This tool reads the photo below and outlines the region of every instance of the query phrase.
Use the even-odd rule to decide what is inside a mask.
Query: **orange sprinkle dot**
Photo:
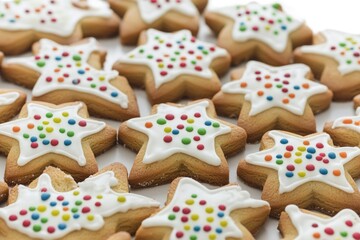
[[[57,51],[57,47],[53,47],[53,51]]]
[[[333,175],[336,176],[340,176],[341,174],[340,170],[336,169],[337,170],[333,170]]]
[[[264,94],[264,92],[263,91],[259,91],[257,92],[258,96],[263,96]]]
[[[265,79],[270,79],[270,75],[265,75]]]
[[[271,88],[272,86],[272,84],[270,83],[266,83],[265,86],[265,88]]]
[[[289,152],[285,152],[284,155],[285,158],[290,158],[291,157],[291,153]]]
[[[303,141],[304,146],[305,145],[309,145],[310,144],[309,141],[305,140],[306,141]]]
[[[271,161],[272,160],[272,156],[270,155],[266,155],[265,157],[265,161]]]
[[[289,98],[293,98],[291,99],[295,98],[295,94],[291,93],[289,94]]]
[[[341,152],[339,153],[340,157],[345,158],[347,157],[347,153],[345,152]]]
[[[246,88],[247,87],[247,83],[245,82],[243,82],[239,85],[243,88]]]
[[[60,70],[61,69],[58,68],[54,69],[54,72],[60,72]]]
[[[345,124],[352,124],[353,121],[350,119],[344,119],[343,122]]]
[[[285,104],[288,104],[289,103],[289,99],[285,98],[281,101]]]
[[[30,123],[27,125],[28,129],[33,129],[34,128],[34,124]]]
[[[318,239],[318,237],[319,239],[321,235],[319,235],[321,234],[317,232],[313,234],[313,237]]]
[[[58,80],[58,82],[64,82],[64,78],[63,77],[59,77]]]
[[[150,128],[154,125],[150,122],[146,122],[145,125],[146,128]]]
[[[83,51],[81,50],[80,49],[79,54],[83,54]]]
[[[169,57],[169,54],[164,54],[164,57]]]
[[[358,64],[360,64],[360,60],[358,60]]]
[[[188,58],[184,57],[179,58],[182,60],[186,60]]]
[[[305,89],[308,89],[309,88],[309,84],[308,83],[304,83],[303,85],[302,83],[302,87]]]
[[[345,55],[345,52],[344,51],[339,54],[344,55]]]
[[[196,57],[198,60],[202,60],[202,56],[198,56]]]
[[[84,69],[87,71],[89,71],[91,69],[88,67]]]
[[[20,127],[16,126],[15,126],[12,128],[13,132],[19,132],[20,131]]]
[[[63,207],[64,212],[65,211],[68,211],[70,209],[67,207]]]
[[[359,126],[360,125],[360,121],[356,121],[354,124],[357,126]]]

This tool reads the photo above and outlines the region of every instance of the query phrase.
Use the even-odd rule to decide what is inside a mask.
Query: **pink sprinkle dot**
[[[85,120],[81,120],[80,122],[79,120],[79,126],[84,127],[88,124],[87,123]]]
[[[199,144],[198,146],[197,144],[197,149],[199,150],[203,150],[204,149],[204,145],[203,144]]]
[[[207,225],[206,224],[203,228],[204,231],[207,232],[211,231],[211,226]]]
[[[164,142],[168,143],[172,142],[172,137],[168,135],[163,138]]]
[[[313,171],[315,168],[316,167],[312,164],[308,164],[307,166],[306,164],[306,169],[309,171]]]
[[[173,208],[173,212],[179,212],[180,210],[181,209],[177,206],[174,206]]]
[[[321,143],[317,143],[316,146],[318,148],[323,148],[325,146]]]
[[[182,238],[184,236],[183,232],[180,231],[176,233],[176,237],[178,238]]]
[[[168,120],[173,120],[174,119],[174,115],[172,114],[168,114],[164,117]]]
[[[50,234],[55,232],[55,228],[51,226],[50,225],[47,229],[48,233],[50,233]]]
[[[324,232],[328,235],[333,235],[334,234],[334,230],[332,228],[328,227],[324,229]]]
[[[22,227],[29,227],[31,223],[29,220],[24,220],[22,225],[24,226]]]
[[[51,141],[51,145],[53,146],[57,146],[59,142],[58,140],[54,139],[52,140]]]
[[[82,213],[86,214],[84,213],[88,213],[92,210],[88,207],[85,207],[82,209]]]
[[[188,214],[192,211],[188,208],[185,208],[181,211],[185,214]]]
[[[10,215],[9,218],[10,221],[16,221],[17,220],[17,216],[15,215]]]
[[[353,225],[352,221],[348,220],[344,223],[348,226],[350,227],[354,226]]]

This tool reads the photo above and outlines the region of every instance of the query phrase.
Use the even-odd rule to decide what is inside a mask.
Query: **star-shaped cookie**
[[[107,240],[131,240],[131,236],[126,232],[119,232],[109,237]]]
[[[23,91],[12,89],[0,89],[0,123],[6,122],[18,114],[22,106],[25,104],[26,100],[26,95]]]
[[[7,160],[5,174],[5,180],[8,184],[13,185],[19,183],[26,184],[39,176],[45,167],[51,165],[56,166],[65,171],[71,173],[76,180],[82,180],[98,171],[95,156],[105,151],[116,144],[116,130],[102,122],[89,119],[86,106],[82,103],[78,102],[56,105],[40,102],[31,102],[26,104],[20,112],[19,119],[5,123],[0,124],[0,150],[8,155]]]
[[[118,75],[118,72],[101,70],[106,56],[106,52],[100,48],[95,38],[89,38],[73,45],[67,46],[60,45],[50,40],[43,39],[33,47],[35,57],[25,57],[13,58],[5,62],[2,67],[2,73],[5,79],[27,87],[32,88],[33,100],[43,101],[58,104],[75,101],[82,101],[89,106],[89,110],[90,114],[111,119],[122,121],[139,116],[136,98],[126,79]]]
[[[145,30],[152,28],[168,32],[173,32],[185,29],[191,31],[192,35],[196,36],[199,30],[200,14],[206,7],[208,0],[109,0],[110,5],[115,12],[123,19],[121,26],[120,36],[122,44],[131,44],[133,45],[137,43],[140,33]]]
[[[8,187],[6,183],[2,182],[0,182],[0,203],[2,203],[7,200],[8,196]]]
[[[218,36],[218,42],[219,46],[227,49],[231,55],[233,64],[239,64],[249,59],[255,59],[273,65],[283,65],[291,63],[293,49],[302,45],[311,43],[312,32],[303,22],[298,20],[283,12],[282,8],[279,4],[265,5],[254,2],[245,5],[238,5],[210,10],[205,13],[205,19],[207,24]]]
[[[137,87],[145,87],[148,97],[152,104],[178,100],[184,97],[193,99],[210,98],[220,90],[221,84],[218,76],[225,74],[230,65],[230,56],[225,50],[217,47],[216,45],[200,41],[193,37],[189,31],[184,30],[174,33],[166,33],[151,29],[142,33],[139,45],[136,49],[123,56],[114,64],[113,68],[118,71],[127,78],[130,84]]]
[[[251,233],[255,233],[263,224],[266,220],[270,210],[268,203],[264,201],[251,198],[249,193],[236,184],[229,185],[216,189],[210,190],[196,181],[190,178],[178,178],[171,184],[166,205],[163,209],[149,218],[143,221],[141,226],[136,234],[136,239],[141,240],[150,240],[167,238],[176,240],[181,239],[215,239],[219,240],[232,239],[236,240],[245,239],[253,239]]]
[[[356,35],[332,30],[326,30],[315,35],[313,41],[314,45],[308,46],[303,46],[295,50],[294,55],[294,60],[305,64],[311,67],[317,79],[320,79],[321,82],[329,87],[334,92],[334,100],[341,101],[348,101],[358,94],[360,94],[360,83],[359,79],[360,75],[360,35]]]
[[[300,64],[295,64],[279,67],[275,67],[254,61],[249,61],[244,68],[234,71],[231,77],[234,80],[222,86],[222,90],[213,97],[213,101],[219,114],[231,117],[238,117],[238,125],[242,127],[247,131],[248,137],[248,142],[257,142],[266,131],[274,129],[291,131],[303,135],[309,134],[316,131],[316,125],[314,114],[322,111],[328,108],[331,102],[332,94],[325,86],[310,80],[312,76],[310,69],[306,65]]]
[[[295,204],[303,208],[310,209],[314,208],[324,212],[333,214],[345,208],[350,208],[360,214],[360,206],[358,203],[360,199],[360,192],[353,179],[360,175],[360,149],[357,147],[334,147],[331,139],[329,135],[325,133],[318,133],[310,135],[304,137],[291,133],[279,131],[270,131],[263,136],[261,143],[261,151],[246,156],[245,160],[241,160],[238,167],[238,176],[251,186],[263,188],[262,199],[268,201],[271,206],[271,215],[278,218],[280,214],[288,204]]]
[[[201,181],[217,185],[223,185],[229,183],[229,170],[225,156],[229,156],[238,152],[245,147],[246,134],[243,129],[232,124],[223,121],[216,118],[216,113],[211,101],[207,100],[200,100],[190,103],[185,106],[173,104],[162,104],[154,106],[150,116],[131,119],[120,125],[119,134],[119,142],[138,152],[135,162],[130,173],[129,180],[131,187],[144,187],[162,184],[170,182],[180,176],[188,176]]]
[[[109,37],[114,36],[118,33],[119,23],[119,19],[111,10],[107,2],[99,0],[20,0],[15,1],[11,0],[0,0],[0,36],[0,51],[2,51],[7,55],[13,55],[20,54],[30,49],[32,44],[42,38],[49,38],[59,43],[68,44],[79,40],[84,37]]]
[[[279,229],[284,239],[306,240],[327,239],[360,239],[360,218],[355,212],[349,209],[345,209],[341,211],[335,216],[331,218],[331,217],[321,214],[301,209],[294,205],[289,205],[281,215],[279,225]]]
[[[141,222],[143,220],[157,210],[159,203],[147,197],[129,193],[126,168],[118,163],[107,166],[96,174],[77,184],[71,176],[54,167],[47,167],[37,180],[33,181],[29,186],[19,185],[12,189],[9,198],[9,205],[4,207],[0,208],[0,238],[11,239],[20,239],[24,240],[31,239],[88,239],[101,240],[106,239],[119,230],[125,231],[134,234]]]

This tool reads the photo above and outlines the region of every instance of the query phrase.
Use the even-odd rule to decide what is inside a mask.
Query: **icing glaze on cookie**
[[[17,92],[7,92],[3,93],[0,93],[0,106],[9,105],[15,102],[20,96],[21,95]]]
[[[251,109],[249,115],[252,116],[272,108],[277,107],[282,108],[297,115],[303,115],[309,98],[317,94],[324,93],[328,91],[327,87],[305,78],[306,74],[310,72],[310,68],[303,64],[294,64],[281,67],[274,67],[255,61],[251,61],[246,65],[246,69],[240,80],[232,81],[223,85],[222,90],[224,93],[237,94],[245,94],[245,99],[251,103]]]
[[[246,163],[274,169],[278,171],[279,183],[279,193],[291,192],[296,188],[308,182],[315,181],[322,182],[346,192],[351,193],[355,191],[347,180],[344,165],[360,154],[360,149],[357,147],[334,147],[329,145],[330,138],[329,135],[324,133],[305,138],[301,138],[278,131],[270,131],[269,136],[274,140],[275,144],[272,148],[256,153],[248,155],[245,159]]]
[[[231,128],[208,116],[206,110],[209,105],[208,101],[202,101],[185,107],[177,107],[165,104],[158,105],[156,114],[145,117],[136,118],[132,119],[127,122],[128,127],[143,133],[147,135],[149,139],[147,143],[146,151],[143,160],[144,163],[148,164],[166,159],[176,153],[183,153],[196,158],[210,165],[218,166],[222,163],[216,152],[216,146],[215,141],[216,137],[231,132]]]
[[[38,97],[57,90],[68,90],[91,94],[121,106],[123,108],[128,108],[128,97],[122,92],[111,84],[111,81],[115,79],[118,75],[118,71],[107,71],[95,69],[87,63],[91,54],[100,50],[97,41],[91,37],[88,41],[82,44],[71,46],[63,46],[46,39],[40,40],[40,52],[34,57],[28,57],[14,58],[8,61],[8,63],[19,64],[35,70],[41,74],[33,89],[33,96]]]
[[[292,224],[297,229],[298,235],[294,240],[328,239],[347,240],[355,240],[360,239],[360,219],[358,215],[353,211],[349,209],[345,209],[341,211],[335,216],[331,218],[324,218],[320,217],[310,214],[302,212],[297,206],[293,205],[287,206],[285,211],[289,216],[291,220]]]
[[[360,133],[360,107],[358,107],[356,111],[356,116],[350,117],[342,117],[335,120],[332,126],[333,129],[338,128],[347,128],[355,131],[359,133]]]
[[[40,32],[58,35],[64,37],[70,36],[74,31],[78,23],[83,19],[87,17],[101,17],[108,18],[112,16],[112,12],[109,7],[108,3],[104,1],[98,0],[85,1],[88,7],[83,9],[74,6],[73,2],[85,2],[81,0],[4,0],[0,0],[0,29],[10,31],[34,30]]]
[[[206,43],[198,40],[191,35],[190,31],[184,30],[174,33],[166,33],[151,29],[147,31],[147,43],[138,47],[129,53],[119,61],[123,63],[145,65],[146,65],[151,69],[153,76],[156,88],[167,82],[171,81],[182,75],[189,75],[189,81],[193,75],[194,76],[207,79],[211,79],[214,73],[210,68],[210,65],[215,58],[219,57],[223,57],[227,55],[225,50],[217,47],[213,44]]]
[[[170,203],[155,215],[143,221],[142,225],[145,229],[149,227],[171,227],[172,231],[169,240],[186,239],[211,239],[224,240],[228,238],[241,238],[243,235],[242,231],[238,228],[235,222],[230,216],[231,211],[240,210],[246,208],[257,208],[269,205],[266,201],[253,199],[247,191],[242,190],[240,186],[235,185],[222,187],[214,190],[210,190],[194,180],[190,178],[182,178],[179,182],[174,195]]]
[[[302,22],[293,18],[280,10],[278,4],[268,5],[261,5],[254,2],[245,5],[239,5],[216,9],[211,11],[225,16],[234,20],[234,24],[232,32],[232,37],[235,41],[244,42],[254,39],[263,42],[277,52],[282,52],[285,50],[288,43],[290,33],[298,29],[302,24]]]
[[[156,207],[160,205],[155,201],[146,197],[129,193],[118,193],[110,189],[118,183],[113,171],[108,171],[99,175],[91,177],[80,183],[78,188],[65,192],[59,192],[54,189],[52,185],[50,176],[47,174],[41,174],[36,188],[32,189],[22,185],[18,187],[19,193],[16,202],[0,209],[0,216],[6,223],[8,227],[16,230],[33,238],[42,239],[59,239],[74,231],[85,229],[92,231],[96,231],[102,228],[105,224],[104,219],[120,212],[124,213],[130,210],[146,207]]]
[[[323,55],[331,58],[338,62],[338,69],[340,73],[344,75],[351,72],[360,71],[360,35],[355,35],[331,30],[327,30],[320,33],[325,37],[325,42],[321,44],[314,45],[308,46],[303,46],[300,48],[302,52],[306,53]]]
[[[145,23],[150,24],[154,22],[162,17],[167,13],[173,11],[183,14],[190,17],[194,17],[199,15],[197,8],[195,6],[191,0],[136,0],[140,11],[141,17]]]
[[[6,123],[0,124],[0,135],[4,135],[16,139],[19,143],[20,151],[17,163],[19,166],[23,166],[33,160],[48,153],[54,153],[66,156],[77,162],[81,166],[87,165],[82,146],[82,139],[91,135],[99,132],[105,128],[106,124],[103,122],[83,118],[78,115],[78,111],[83,107],[83,103],[59,108],[51,108],[43,105],[32,103],[27,104],[28,117],[22,118]]]

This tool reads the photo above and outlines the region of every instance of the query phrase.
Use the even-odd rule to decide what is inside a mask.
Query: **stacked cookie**
[[[253,3],[206,10],[207,0],[111,0],[107,2],[100,0],[0,0],[0,73],[4,80],[31,89],[30,101],[26,102],[27,94],[20,90],[0,89],[0,151],[7,156],[4,179],[0,184],[0,201],[7,205],[0,207],[0,239],[86,239],[129,240],[131,235],[140,240],[172,239],[178,240],[252,239],[269,217],[280,218],[279,229],[284,239],[360,239],[360,193],[354,179],[360,177],[360,110],[353,116],[340,118],[326,124],[323,133],[317,132],[315,115],[328,109],[332,100],[343,101],[354,100],[356,107],[360,106],[360,83],[357,78],[360,53],[359,36],[328,30],[315,35],[306,24],[284,12],[281,5]],[[253,198],[237,184],[229,182],[230,174],[236,170],[229,167],[228,158],[242,152],[247,143],[260,143],[260,150],[241,158],[237,170],[237,177],[252,187],[262,189],[261,200]],[[118,57],[111,71],[104,68],[107,52],[96,39],[112,37],[120,36],[121,44],[132,46],[129,52]],[[99,170],[96,157],[112,148],[114,151],[127,148],[136,152],[130,171],[116,159],[108,159],[113,163]],[[153,199],[129,192],[129,184],[133,189],[154,187],[169,183],[167,200],[163,208]],[[140,116],[140,108],[133,88],[144,88],[153,110],[146,116]],[[217,37],[217,44],[197,39],[203,11],[205,22]],[[232,81],[222,84],[221,79],[232,65],[237,68],[230,73]],[[109,119],[121,122],[118,131],[110,125]],[[236,125],[216,115],[238,119]],[[27,52],[32,47],[32,56],[12,56]],[[209,188],[201,183],[218,186]],[[184,99],[191,99],[186,103],[178,103]],[[152,196],[157,196],[155,187]]]

